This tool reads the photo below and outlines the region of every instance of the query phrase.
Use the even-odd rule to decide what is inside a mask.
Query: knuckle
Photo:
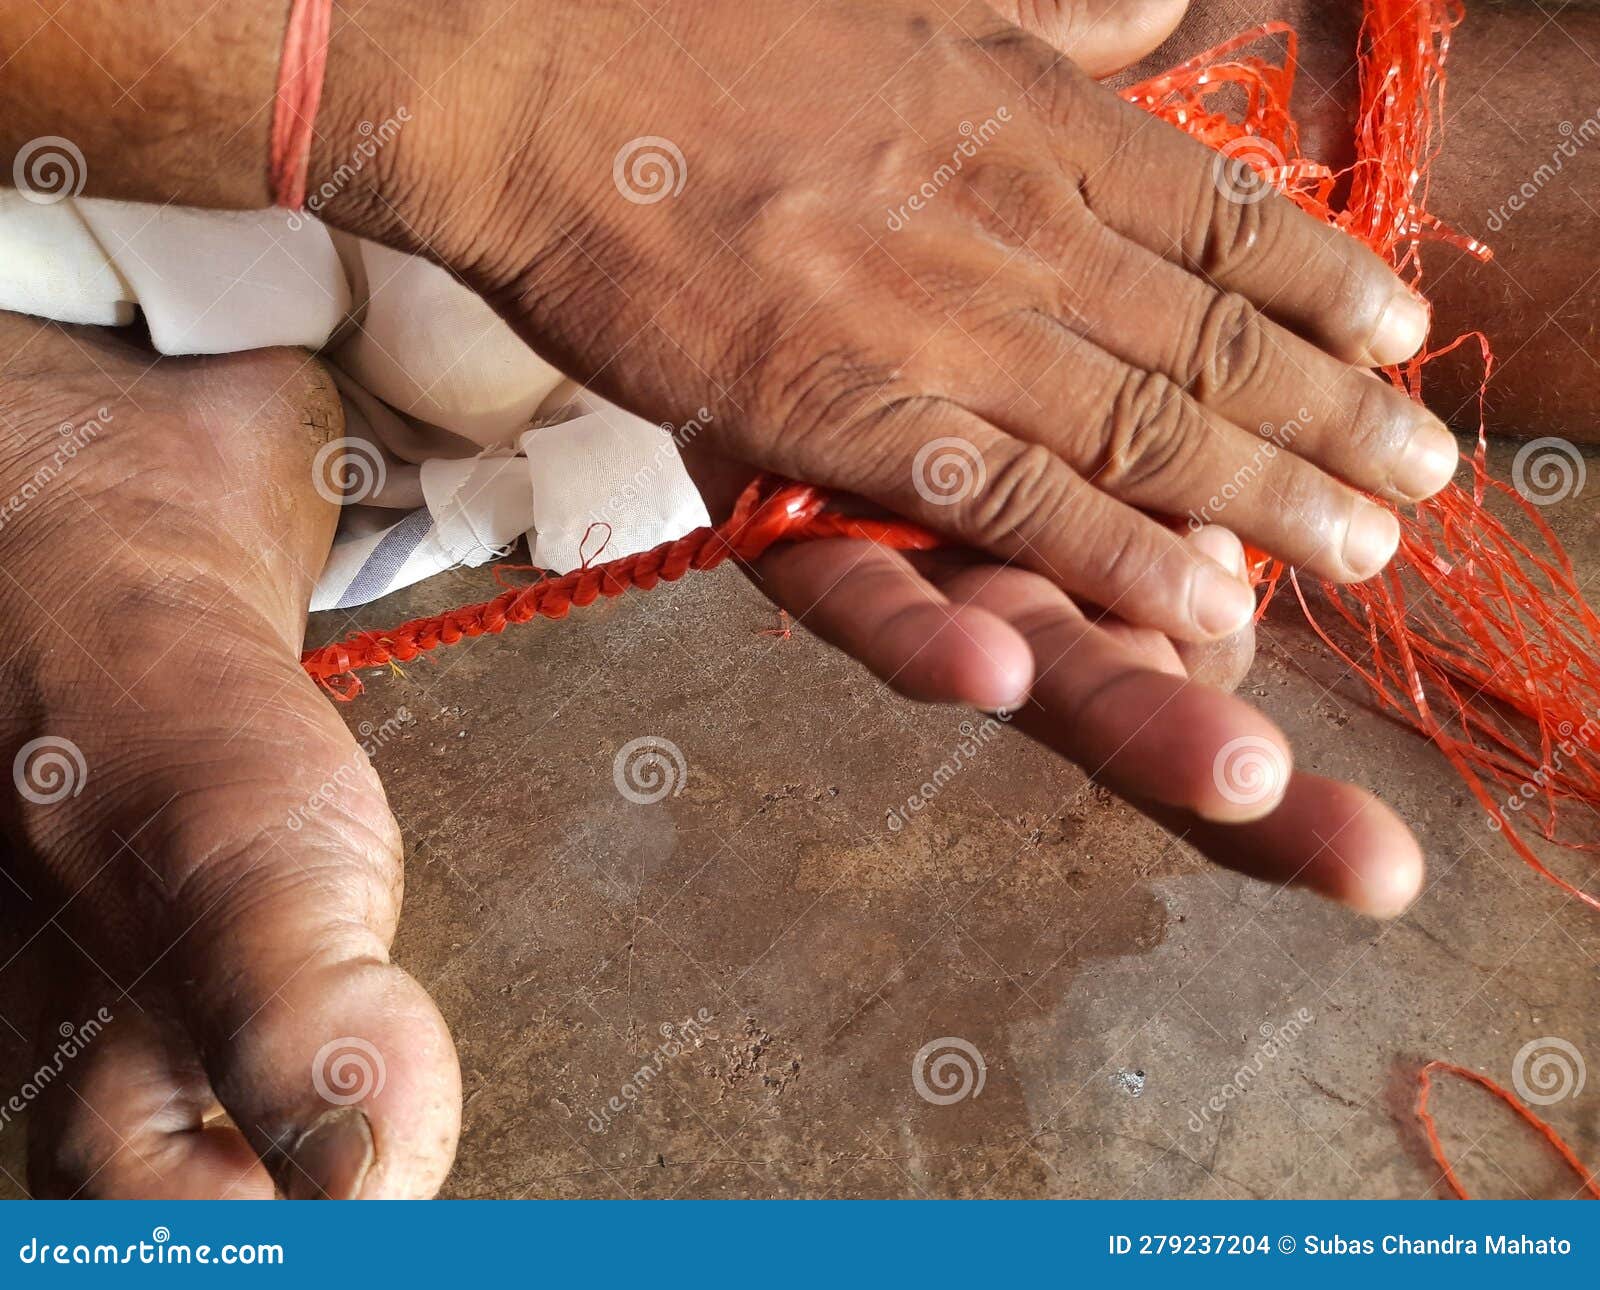
[[[1229,401],[1250,387],[1260,375],[1267,353],[1264,325],[1257,309],[1246,298],[1230,293],[1217,294],[1208,304],[1196,332],[1186,373],[1185,388],[1202,403]]]
[[[798,351],[806,356],[796,364],[773,365],[748,405],[756,423],[783,428],[784,436],[798,443],[847,433],[858,436],[864,422],[880,416],[886,407],[892,407],[901,391],[901,374],[893,365],[874,360],[853,344],[839,343]]]
[[[1342,237],[1334,240],[1324,254],[1337,257],[1337,268],[1328,274],[1330,307],[1325,316],[1333,322],[1344,321],[1344,330],[1352,337],[1367,338],[1375,330],[1393,289],[1393,276],[1387,267],[1352,237]]]
[[[1360,372],[1355,381],[1356,391],[1350,400],[1351,414],[1348,436],[1348,447],[1355,459],[1387,454],[1398,450],[1405,438],[1413,415],[1411,402],[1378,377]]]
[[[1265,181],[1247,167],[1237,172],[1230,170],[1225,175],[1214,165],[1207,169],[1185,253],[1188,268],[1209,278],[1228,275],[1257,250],[1262,240],[1270,197],[1255,190],[1251,185],[1264,185]]]
[[[353,752],[347,762],[309,765],[305,785],[288,786],[279,763],[264,752],[230,761],[207,786],[174,794],[151,833],[163,857],[160,898],[174,927],[190,926],[203,918],[212,933],[243,926],[271,910],[325,908],[332,919],[355,910],[384,917],[398,906],[401,887],[401,839],[369,759]],[[245,795],[253,803],[250,814],[241,821],[238,804]],[[219,831],[217,819],[234,819],[241,827]]]
[[[1111,400],[1103,429],[1104,445],[1092,478],[1111,492],[1136,492],[1181,471],[1197,450],[1202,423],[1184,390],[1163,374],[1129,370]]]
[[[1033,260],[1056,264],[1072,262],[1086,247],[1086,241],[1093,228],[1080,193],[1041,173],[1037,168],[1012,159],[1000,159],[972,168],[964,186],[966,214],[991,239],[1010,250],[1022,250]]]
[[[1159,577],[1166,568],[1165,553],[1150,540],[1150,535],[1137,525],[1122,525],[1104,538],[1104,545],[1097,554],[1099,576],[1102,584],[1120,596],[1154,576]]]
[[[1020,548],[1066,507],[1070,499],[1071,477],[1050,450],[1039,444],[1018,444],[1006,448],[997,461],[990,461],[984,483],[974,490],[966,506],[965,527],[983,544],[995,550],[1009,552]]]
[[[1256,483],[1256,487],[1268,490],[1273,509],[1283,518],[1288,542],[1313,554],[1308,558],[1317,559],[1340,538],[1348,518],[1357,503],[1357,495],[1314,467],[1288,455],[1281,455]]]
[[[1017,17],[1006,16],[1009,20],[966,36],[972,47],[982,56],[1028,77],[1022,83],[1029,86],[1029,96],[1046,88],[1033,82],[1054,79],[1053,75],[1075,70],[1066,55],[1033,33],[1046,21],[1038,14],[1035,0],[1010,0]]]

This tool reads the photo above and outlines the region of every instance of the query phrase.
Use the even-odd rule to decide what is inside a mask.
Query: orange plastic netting
[[[1520,857],[1548,880],[1596,910],[1600,899],[1547,866],[1516,826],[1582,854],[1600,845],[1565,830],[1564,802],[1600,805],[1600,759],[1589,745],[1600,726],[1600,623],[1583,598],[1571,562],[1535,505],[1489,473],[1481,423],[1467,487],[1454,486],[1402,518],[1400,555],[1385,575],[1354,587],[1321,586],[1318,612],[1292,569],[1259,560],[1265,605],[1287,581],[1321,639],[1369,687],[1379,703],[1435,742]],[[1419,290],[1424,286],[1422,247],[1440,240],[1487,260],[1487,247],[1439,224],[1428,212],[1429,163],[1437,147],[1451,35],[1464,16],[1460,0],[1367,0],[1355,163],[1344,175],[1302,155],[1290,104],[1297,67],[1296,34],[1284,24],[1268,24],[1126,92],[1126,98],[1207,143],[1236,164],[1247,164],[1306,210],[1366,241]],[[827,512],[824,492],[763,478],[752,483],[731,519],[643,553],[505,591],[494,599],[382,631],[365,631],[304,654],[305,669],[338,698],[351,698],[362,689],[358,670],[413,660],[428,651],[539,617],[562,618],[570,609],[715,566],[732,557],[750,561],[774,543],[849,534],[904,548],[928,548],[939,540],[911,524],[850,519]],[[1417,399],[1428,363],[1464,343],[1481,348],[1487,381],[1492,360],[1487,338],[1475,333],[1430,350],[1387,376]]]

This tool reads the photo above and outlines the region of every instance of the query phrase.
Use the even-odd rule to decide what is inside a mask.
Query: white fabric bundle
[[[72,323],[127,326],[142,311],[154,345],[163,354],[218,354],[271,346],[299,346],[319,352],[334,371],[346,412],[346,436],[318,454],[318,482],[346,497],[344,521],[312,603],[315,610],[356,606],[447,569],[494,560],[526,534],[535,564],[558,572],[647,549],[708,522],[703,504],[683,467],[671,428],[651,424],[576,388],[530,350],[482,300],[436,265],[328,229],[314,219],[280,210],[225,213],[77,198],[41,202],[38,195],[0,189],[0,308]]]

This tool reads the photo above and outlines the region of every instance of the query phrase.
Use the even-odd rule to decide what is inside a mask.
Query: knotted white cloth
[[[0,190],[0,308],[70,323],[125,327],[142,313],[155,349],[166,355],[221,354],[271,346],[298,346],[318,353],[334,372],[346,413],[346,435],[317,457],[318,485],[346,502],[341,531],[315,591],[313,610],[358,606],[446,569],[496,559],[526,534],[533,564],[559,572],[647,549],[710,521],[677,451],[710,414],[688,408],[682,426],[653,425],[578,388],[535,354],[484,301],[440,267],[328,228],[310,216],[283,211],[217,212]]]

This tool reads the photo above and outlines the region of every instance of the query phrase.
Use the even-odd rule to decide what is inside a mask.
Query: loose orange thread
[[[1581,1181],[1583,1190],[1593,1199],[1600,1199],[1600,1184],[1595,1173],[1586,1168],[1569,1145],[1548,1125],[1511,1093],[1486,1076],[1449,1062],[1435,1060],[1426,1064],[1420,1071],[1416,1113],[1424,1128],[1432,1156],[1440,1168],[1443,1179],[1459,1199],[1471,1199],[1446,1155],[1433,1117],[1428,1107],[1434,1072],[1451,1075],[1480,1086],[1504,1102],[1547,1141]]]

